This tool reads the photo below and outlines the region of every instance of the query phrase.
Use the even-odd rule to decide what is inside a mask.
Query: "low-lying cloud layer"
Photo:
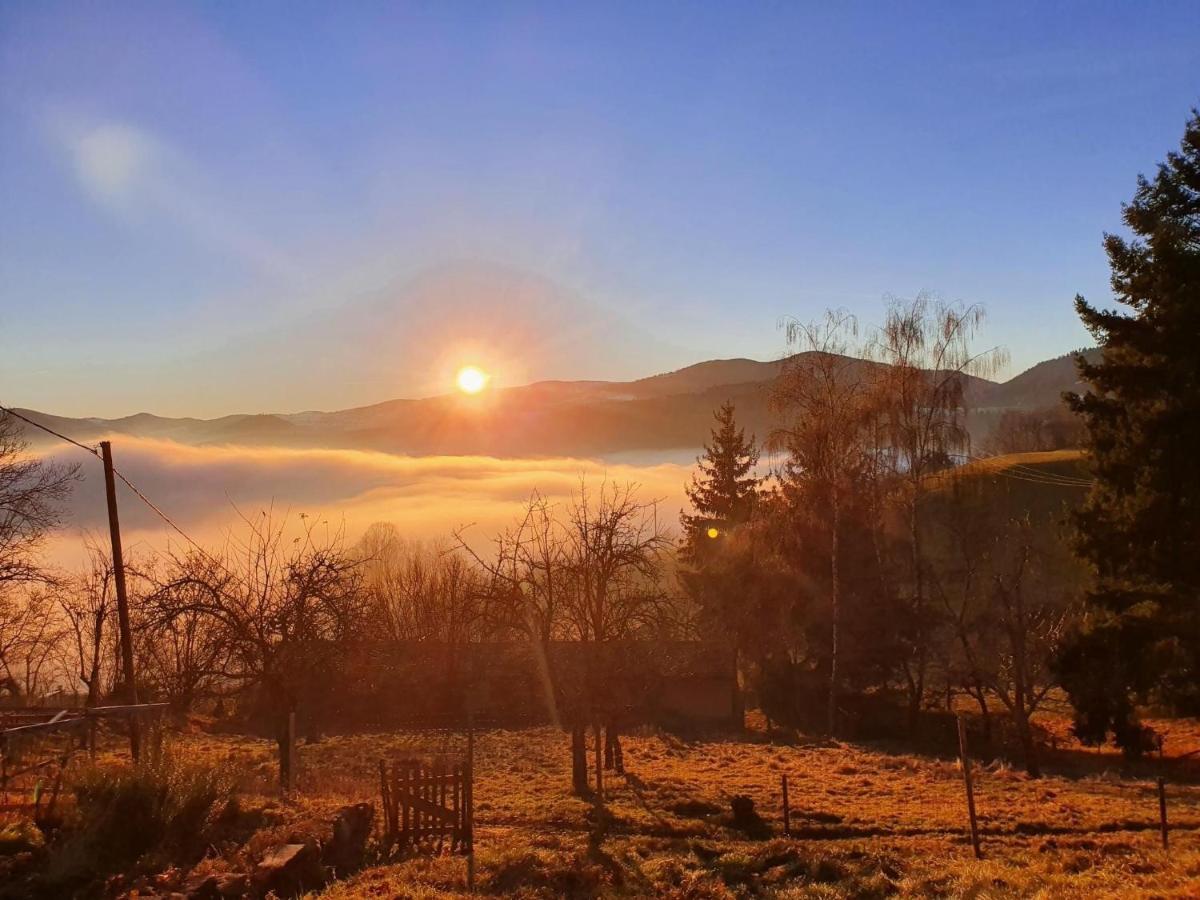
[[[408,536],[438,539],[467,524],[472,543],[484,544],[517,515],[533,489],[557,501],[577,490],[581,478],[596,484],[603,480],[638,483],[643,498],[660,500],[661,518],[672,524],[686,501],[683,491],[690,469],[674,462],[651,465],[611,464],[579,459],[505,459],[457,456],[406,457],[371,451],[189,446],[166,441],[121,437],[113,441],[116,466],[187,533],[201,543],[217,544],[242,513],[251,516],[268,507],[321,517],[335,526],[344,523],[348,539],[354,540],[374,521],[394,522]],[[83,459],[81,475],[68,506],[66,523],[49,548],[53,560],[68,565],[79,559],[84,531],[107,539],[103,476],[98,461]],[[123,533],[127,546],[161,548],[181,540],[124,485],[117,484]],[[80,451],[66,448],[51,457],[60,462],[79,462]]]

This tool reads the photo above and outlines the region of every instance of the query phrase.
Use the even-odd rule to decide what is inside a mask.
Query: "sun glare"
[[[456,384],[461,391],[467,394],[479,394],[487,385],[491,377],[477,366],[465,366],[458,371],[456,378]]]

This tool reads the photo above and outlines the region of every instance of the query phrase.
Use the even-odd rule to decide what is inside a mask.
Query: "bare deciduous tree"
[[[212,614],[211,605],[232,583],[231,575],[220,561],[199,552],[194,551],[182,554],[170,554],[163,562],[162,571],[152,571],[153,588],[141,597],[136,609],[142,676],[154,686],[175,711],[185,714],[201,698],[225,693],[238,682],[230,658],[231,643],[222,626],[224,621]]]
[[[991,454],[1003,454],[1046,451],[1082,447],[1085,437],[1084,427],[1065,405],[1037,410],[1008,410],[1003,413],[986,439],[984,449]]]
[[[659,584],[664,554],[671,547],[669,533],[657,516],[657,502],[639,500],[636,485],[619,485],[604,481],[593,494],[584,482],[569,504],[564,525],[564,551],[574,586],[568,597],[566,618],[575,640],[586,642],[604,642],[646,634],[660,634],[670,623],[670,606]]]
[[[786,360],[772,390],[773,407],[785,423],[773,432],[767,446],[788,454],[783,474],[785,491],[796,496],[798,508],[828,516],[829,549],[830,645],[827,726],[830,735],[837,730],[841,606],[840,547],[843,513],[849,493],[862,488],[862,482],[875,473],[875,453],[870,443],[877,407],[857,341],[857,322],[848,312],[829,310],[823,320],[807,324],[792,320],[785,323],[789,349],[797,351]]]
[[[587,788],[584,727],[589,720],[599,729],[603,718],[609,719],[611,757],[620,760],[620,750],[613,719],[615,702],[604,689],[613,682],[600,670],[600,645],[635,636],[658,634],[671,622],[671,607],[660,585],[663,557],[671,545],[669,535],[657,516],[657,503],[638,499],[636,485],[616,485],[606,481],[594,492],[584,482],[562,511],[535,492],[518,522],[495,539],[495,556],[489,560],[470,548],[461,532],[456,535],[461,547],[472,556],[488,583],[494,623],[527,636],[538,654],[548,701],[557,720],[559,694],[568,695],[572,736],[573,784],[579,792]],[[552,668],[551,640],[573,640],[585,645],[582,655],[585,665],[579,681],[568,686]]]
[[[38,552],[46,536],[60,521],[59,503],[67,497],[78,468],[48,464],[28,454],[28,444],[23,438],[19,420],[0,410],[0,591],[9,585],[45,580],[45,573],[38,560]]]
[[[881,407],[884,426],[883,443],[877,450],[888,464],[900,489],[898,498],[906,519],[909,539],[908,630],[910,653],[902,666],[908,695],[909,727],[915,731],[925,692],[935,624],[927,590],[927,563],[922,542],[920,512],[929,474],[948,467],[970,449],[970,438],[965,426],[970,378],[992,375],[1008,358],[1000,348],[976,353],[972,343],[985,316],[981,307],[945,303],[924,292],[911,300],[891,299],[884,323],[869,348],[871,359],[884,364],[875,368],[875,391]]]
[[[1011,510],[1001,487],[952,476],[931,499],[928,521],[930,593],[940,599],[953,632],[954,660],[950,672],[979,704],[986,724],[990,721],[988,698],[996,698],[1012,720],[1028,774],[1035,777],[1039,774],[1031,719],[1056,685],[1051,663],[1074,612],[1073,590],[1083,581],[1081,567],[1056,534],[1059,524],[1055,515],[1035,516],[1027,510]]]
[[[25,585],[0,591],[0,694],[29,697],[44,693],[50,685],[53,656],[63,640],[62,630],[55,616],[49,588],[43,585]]]
[[[86,704],[90,707],[96,705],[101,696],[103,681],[110,669],[106,639],[112,638],[107,632],[114,601],[113,571],[110,557],[89,540],[87,546],[88,564],[81,572],[59,584],[54,594],[58,608],[65,622],[69,640],[64,652],[64,666],[73,682],[83,685],[86,690]]]
[[[477,636],[483,612],[483,589],[478,575],[461,553],[436,544],[406,541],[391,524],[374,523],[355,547],[360,558],[363,583],[373,619],[389,639],[395,641],[437,641],[452,645],[464,643]]]
[[[550,650],[551,641],[565,636],[565,615],[570,594],[574,589],[573,572],[568,562],[561,524],[556,520],[554,506],[536,491],[528,499],[523,513],[516,523],[494,538],[494,554],[489,559],[472,549],[461,530],[455,533],[455,538],[463,552],[473,559],[481,576],[486,599],[485,615],[494,634],[518,634],[530,642],[538,669],[544,700],[552,721],[561,722],[557,699],[558,683]]]
[[[159,589],[176,598],[173,615],[196,614],[208,617],[225,652],[221,677],[237,687],[258,691],[260,701],[275,719],[281,750],[285,749],[288,713],[297,710],[304,681],[336,657],[340,644],[357,636],[366,610],[360,583],[359,560],[344,548],[342,531],[322,532],[323,522],[302,514],[297,527],[268,509],[254,517],[242,515],[243,531],[233,535],[220,557],[206,555],[211,566],[184,567],[177,578]]]
[[[60,523],[59,503],[68,496],[77,468],[50,465],[29,454],[19,420],[0,410],[0,693],[29,694],[42,690],[45,670],[58,637],[52,602],[45,589],[55,581],[42,564],[38,555],[47,534]]]

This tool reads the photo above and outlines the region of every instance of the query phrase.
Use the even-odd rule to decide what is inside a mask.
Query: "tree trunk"
[[[1013,714],[1014,720],[1022,750],[1026,772],[1032,778],[1040,778],[1040,768],[1038,764],[1029,715],[1023,698],[1018,697]]]
[[[1026,660],[1023,634],[1012,634],[1013,646],[1014,673],[1012,713],[1022,751],[1027,774],[1034,778],[1040,777],[1030,720],[1030,712],[1027,700]],[[1018,623],[1023,625],[1023,621],[1018,618]]]
[[[280,781],[281,785],[286,785],[290,783],[292,774],[290,770],[291,756],[290,751],[289,714],[285,711],[277,723],[276,736],[278,750]]]
[[[836,735],[837,729],[839,641],[840,613],[839,555],[840,504],[837,490],[835,486],[832,497],[831,572],[831,649],[827,717],[827,729],[830,736]]]
[[[909,519],[913,581],[914,646],[916,671],[909,680],[910,692],[908,707],[908,722],[910,737],[915,737],[919,730],[928,658],[925,629],[926,625],[925,619],[924,588],[921,560],[921,546],[917,507],[919,488],[915,487]]]
[[[1030,719],[1032,702],[1030,697],[1027,637],[1027,623],[1025,611],[1022,578],[1025,568],[1025,556],[1010,588],[998,578],[996,584],[1006,615],[1006,625],[1012,660],[1012,701],[1010,707],[1021,748],[1027,774],[1035,779],[1040,776]]]
[[[93,632],[92,661],[90,669],[90,677],[85,680],[88,690],[86,705],[89,709],[98,703],[99,699],[101,660],[101,655],[103,643],[103,627],[104,619],[102,609],[95,613]]]
[[[593,723],[594,748],[595,762],[596,790],[596,796],[598,800],[603,801],[603,776],[602,753],[602,728],[598,721]]]
[[[586,732],[583,726],[573,725],[571,732],[572,778],[572,790],[579,795],[585,795],[589,789],[589,783],[588,768],[586,756]]]
[[[740,680],[740,662],[741,656],[740,649],[735,642],[732,655],[732,689],[731,706],[733,725],[739,732],[745,729],[745,702]]]

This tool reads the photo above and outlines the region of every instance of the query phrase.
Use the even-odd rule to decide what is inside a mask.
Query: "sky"
[[[879,320],[884,296],[930,291],[988,309],[982,344],[1008,347],[1011,373],[1089,343],[1070,306],[1076,292],[1103,303],[1111,296],[1101,234],[1120,229],[1120,205],[1180,138],[1190,108],[1200,103],[1200,3],[729,3],[478,4],[156,3],[0,3],[0,402],[66,415],[200,415],[345,407],[448,390],[455,366],[480,361],[502,385],[544,378],[633,378],[716,357],[776,358],[784,349],[779,317],[816,318],[826,307],[846,307],[865,323]]]

